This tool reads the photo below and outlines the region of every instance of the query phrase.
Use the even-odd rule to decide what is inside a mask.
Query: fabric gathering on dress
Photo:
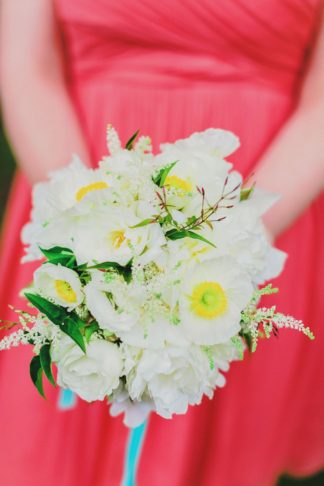
[[[245,176],[251,174],[256,163],[294,110],[316,33],[319,0],[240,0],[164,1],[144,0],[135,4],[129,0],[55,0],[56,12],[64,43],[68,87],[95,165],[106,152],[105,130],[108,122],[114,125],[125,142],[138,129],[152,138],[155,150],[161,142],[170,142],[209,127],[229,129],[240,137],[241,147],[231,159]],[[224,389],[216,391],[214,398],[169,421],[153,415],[150,418],[138,467],[138,486],[273,486],[281,473],[286,472],[296,475],[312,474],[324,466],[324,369],[321,365],[324,348],[324,333],[321,319],[324,314],[323,283],[319,278],[324,269],[324,200],[322,195],[277,242],[277,246],[289,255],[284,273],[273,283],[281,289],[280,295],[268,298],[267,304],[277,304],[281,311],[296,316],[312,328],[316,338],[312,344],[301,335],[282,331],[279,338],[261,343],[258,353],[232,365]],[[45,389],[49,398],[45,401],[36,395],[26,369],[32,350],[20,348],[0,356],[1,435],[0,484],[14,486],[57,486],[117,486],[121,483],[128,432],[120,417],[110,418],[106,402],[90,404],[78,400],[76,408],[64,411],[57,409],[58,389]],[[8,306],[23,307],[19,291],[31,281],[35,264],[16,265],[23,253],[20,237],[21,226],[28,220],[30,209],[30,188],[23,174],[17,173],[8,203],[1,257],[1,318],[13,318]],[[37,459],[41,450],[42,460]]]

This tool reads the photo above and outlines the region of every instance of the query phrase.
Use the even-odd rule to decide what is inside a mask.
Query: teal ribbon
[[[147,427],[148,421],[146,421],[139,426],[135,428],[130,430],[126,452],[124,471],[123,477],[122,486],[136,486],[136,478],[138,465],[143,444]]]
[[[60,390],[58,404],[58,408],[61,410],[69,410],[75,407],[76,405],[77,399],[75,393],[68,389],[65,389],[61,388]]]
[[[144,440],[148,422],[148,419],[142,424],[134,429],[130,429],[126,451],[122,486],[136,486],[136,478],[138,465]],[[68,410],[74,408],[76,405],[77,399],[75,393],[68,389],[61,388],[60,391],[58,403],[58,408],[61,410]]]

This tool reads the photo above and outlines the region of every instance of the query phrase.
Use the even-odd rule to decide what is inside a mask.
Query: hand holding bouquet
[[[23,231],[23,240],[27,246],[25,260],[46,259],[35,272],[32,287],[25,291],[25,295],[38,314],[19,312],[20,328],[1,340],[0,350],[21,344],[33,344],[35,355],[30,364],[30,377],[43,395],[43,374],[55,385],[51,363],[57,366],[57,384],[70,389],[87,401],[108,399],[113,415],[125,413],[125,423],[131,427],[140,424],[151,410],[166,418],[185,413],[190,405],[199,404],[204,394],[212,398],[215,388],[225,386],[225,374],[231,361],[242,358],[247,345],[254,351],[260,334],[267,337],[284,327],[294,328],[313,338],[311,331],[294,318],[280,314],[275,308],[258,307],[260,296],[276,292],[271,286],[257,287],[281,272],[286,255],[270,245],[260,217],[275,202],[276,197],[244,184],[241,176],[226,159],[239,145],[238,139],[228,131],[210,129],[174,143],[162,145],[159,155],[153,155],[150,138],[134,135],[123,149],[115,129],[109,126],[107,134],[109,155],[102,160],[97,169],[88,169],[75,157],[69,166],[50,175],[49,181],[34,186],[32,219]]]

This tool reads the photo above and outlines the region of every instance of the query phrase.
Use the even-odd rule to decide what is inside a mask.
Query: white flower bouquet
[[[269,285],[259,289],[260,284],[280,274],[286,255],[270,245],[260,216],[275,202],[276,197],[246,184],[225,158],[238,148],[239,141],[232,133],[212,128],[174,143],[162,145],[159,155],[153,155],[150,138],[134,135],[123,149],[116,131],[109,125],[107,133],[108,156],[103,158],[97,169],[86,168],[76,157],[69,166],[50,175],[49,181],[34,186],[31,222],[23,229],[23,240],[26,245],[25,261],[45,259],[34,274],[33,284],[24,294],[37,313],[18,311],[19,323],[4,323],[3,328],[20,327],[0,340],[0,350],[23,344],[33,344],[35,354],[30,365],[31,378],[43,396],[43,374],[55,386],[52,364],[56,365],[58,386],[72,390],[86,401],[109,400],[111,415],[125,413],[124,422],[130,426],[138,426],[152,410],[166,418],[185,413],[190,405],[199,404],[204,396],[212,397],[215,389],[225,385],[224,374],[233,360],[242,359],[245,347],[255,350],[259,336],[269,336],[284,327],[294,328],[313,338],[311,331],[301,322],[277,312],[275,308],[258,307],[260,296],[278,291]]]

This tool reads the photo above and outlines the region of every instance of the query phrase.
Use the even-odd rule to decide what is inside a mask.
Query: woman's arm
[[[86,164],[90,161],[80,127],[66,88],[58,34],[52,0],[1,0],[0,25],[0,53],[1,99],[6,129],[12,144],[18,162],[32,183],[44,179],[48,172],[68,163],[73,153],[78,153]]]
[[[291,225],[302,212],[319,194],[324,186],[324,22],[323,20],[314,50],[309,69],[303,84],[298,105],[294,113],[285,125],[258,164],[256,171],[256,180],[259,187],[282,194],[282,199],[265,215],[265,222],[270,232],[274,236],[278,235]]]

